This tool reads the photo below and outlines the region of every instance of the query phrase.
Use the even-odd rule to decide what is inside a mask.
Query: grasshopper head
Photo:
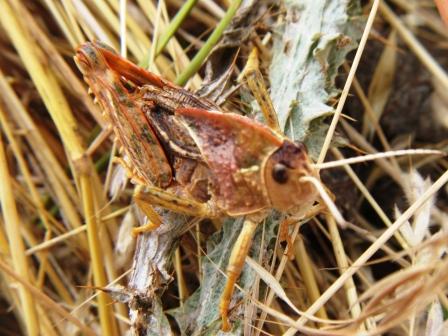
[[[90,76],[96,72],[106,71],[108,67],[107,63],[101,51],[101,48],[106,49],[113,52],[114,51],[105,45],[98,42],[88,42],[79,46],[74,57],[75,62],[80,70],[84,76]]]
[[[311,166],[311,162],[307,154],[304,144],[298,144],[285,140],[281,146],[267,159],[264,169],[264,177],[266,189],[273,208],[282,211],[296,210],[306,207],[310,204],[314,203],[318,194],[314,187],[311,183],[301,181],[300,178],[304,176],[313,176],[318,178],[318,173]]]
[[[87,42],[78,47],[74,59],[85,80],[89,87],[89,92],[93,93],[95,99],[100,105],[104,116],[110,118],[113,112],[118,112],[117,106],[122,105],[123,102],[130,102],[130,84],[126,85],[121,74],[114,69],[114,61],[113,57],[120,59],[118,55],[109,47],[99,42]]]
[[[110,99],[110,93],[108,96],[107,92],[111,93],[116,92],[124,94],[126,93],[120,81],[120,77],[110,66],[104,54],[105,50],[112,52],[110,48],[97,42],[87,42],[78,47],[74,60],[82,74],[91,91],[98,100],[103,108],[103,110],[107,109],[108,103]]]

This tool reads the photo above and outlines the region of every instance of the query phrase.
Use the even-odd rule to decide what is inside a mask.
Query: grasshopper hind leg
[[[161,220],[158,214],[154,211],[153,206],[158,206],[171,211],[194,217],[215,217],[218,215],[210,203],[202,203],[185,197],[179,196],[169,191],[153,186],[148,187],[142,188],[137,188],[134,197],[134,201],[145,214],[149,221],[149,223],[134,230],[135,234],[151,231],[155,229],[161,225]]]
[[[276,112],[264,82],[263,76],[259,69],[258,50],[255,46],[251,52],[242,74],[245,78],[248,86],[257,102],[262,112],[268,126],[277,132],[281,133],[280,127]]]

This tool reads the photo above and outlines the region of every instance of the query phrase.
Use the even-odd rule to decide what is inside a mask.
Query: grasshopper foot
[[[151,221],[148,221],[147,224],[137,227],[133,228],[132,231],[132,235],[133,237],[137,237],[139,234],[151,232],[158,228],[160,225]]]

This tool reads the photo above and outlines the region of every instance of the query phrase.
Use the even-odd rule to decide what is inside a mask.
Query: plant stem
[[[169,24],[164,33],[161,37],[157,42],[156,50],[155,55],[156,56],[161,53],[166,46],[169,41],[179,28],[180,26],[188,16],[191,11],[196,4],[198,0],[188,0],[181,8],[177,13],[173,19]]]
[[[221,37],[224,31],[227,27],[234,16],[237,10],[241,4],[242,0],[234,0],[228,9],[225,15],[203,46],[195,56],[188,67],[179,75],[175,82],[177,84],[183,86],[199,69],[202,65],[203,62],[209,54],[212,49],[216,44]]]

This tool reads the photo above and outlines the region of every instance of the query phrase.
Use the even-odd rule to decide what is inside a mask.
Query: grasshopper
[[[139,231],[156,228],[161,222],[151,207],[158,206],[180,213],[197,217],[246,216],[242,230],[232,250],[226,271],[227,280],[220,302],[220,311],[223,331],[231,330],[228,312],[235,284],[240,275],[258,223],[273,209],[302,217],[318,198],[318,191],[310,181],[302,178],[311,176],[319,180],[318,172],[314,169],[303,144],[293,142],[280,133],[267,94],[260,95],[260,90],[255,90],[257,72],[253,69],[248,72],[248,82],[261,106],[270,127],[244,116],[233,113],[224,113],[213,103],[167,81],[137,66],[116,54],[112,49],[98,42],[82,44],[77,50],[75,60],[104,114],[108,118],[125,156],[121,161],[128,170],[133,181],[143,186],[145,190],[135,193],[134,199],[148,217],[149,224]]]

